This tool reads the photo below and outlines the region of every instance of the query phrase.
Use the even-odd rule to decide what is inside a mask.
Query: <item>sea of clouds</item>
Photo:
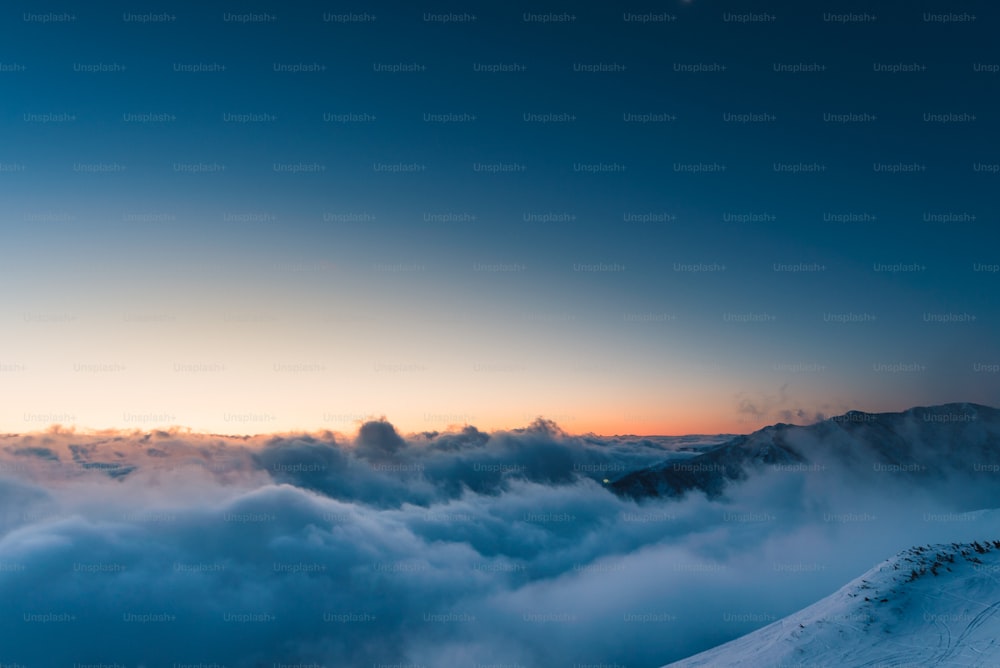
[[[632,500],[613,494],[604,480],[692,453],[721,439],[570,436],[541,419],[527,428],[486,434],[475,429],[401,436],[388,421],[367,422],[356,435],[324,434],[241,437],[170,432],[80,434],[64,431],[0,437],[0,662],[28,666],[326,666],[460,668],[658,666],[736,637],[813,602],[893,553],[914,543],[982,538],[984,530],[1000,530],[995,519],[951,508],[938,497],[893,485],[852,487],[839,471],[765,471],[731,487],[720,500],[693,493],[679,500]]]

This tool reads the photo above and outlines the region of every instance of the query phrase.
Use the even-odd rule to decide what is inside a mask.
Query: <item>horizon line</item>
[[[611,433],[598,433],[594,431],[570,432],[563,428],[557,421],[541,415],[523,426],[482,429],[471,423],[451,424],[442,429],[430,429],[411,431],[402,431],[384,415],[353,420],[354,429],[349,431],[325,428],[319,429],[286,429],[248,433],[225,433],[215,430],[197,430],[193,427],[175,424],[145,428],[139,427],[95,427],[72,424],[68,425],[56,422],[39,429],[0,432],[0,437],[12,437],[30,435],[63,434],[98,435],[117,434],[150,434],[157,432],[172,434],[189,434],[230,438],[253,438],[271,436],[310,436],[332,434],[356,437],[365,424],[382,422],[390,424],[401,436],[419,436],[425,434],[459,433],[471,427],[477,431],[488,434],[526,431],[541,423],[550,425],[563,435],[573,437],[591,436],[604,438],[623,437],[648,438],[652,437],[673,438],[704,436],[736,436],[745,435],[771,427],[782,425],[805,427],[829,421],[850,421],[841,419],[851,414],[876,415],[902,414],[913,410],[939,408],[950,406],[972,406],[1000,411],[999,407],[965,401],[956,401],[928,405],[915,405],[901,410],[873,412],[856,409],[852,409],[840,414],[798,423],[781,421],[767,422],[761,426],[748,432],[730,432],[640,433],[625,432]],[[767,421],[767,416],[760,416],[758,421]]]

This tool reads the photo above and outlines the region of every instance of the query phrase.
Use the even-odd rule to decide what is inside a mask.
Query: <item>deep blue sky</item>
[[[996,10],[987,2],[863,4],[693,2],[550,4],[278,4],[8,4],[0,15],[0,192],[2,200],[0,387],[20,397],[0,408],[0,428],[15,431],[66,421],[92,427],[174,424],[220,430],[230,414],[272,414],[246,430],[350,428],[329,415],[384,414],[405,429],[442,428],[453,418],[489,428],[521,425],[537,414],[551,415],[571,431],[633,432],[742,431],[777,420],[806,421],[852,408],[879,410],[958,400],[999,403],[998,270],[997,189],[1000,174],[972,167],[998,164]],[[523,164],[522,173],[492,174],[474,170],[474,164]],[[877,173],[873,164],[925,165],[916,173]],[[422,171],[395,174],[376,171],[376,164],[425,165]],[[225,165],[220,173],[190,174],[174,168],[191,164]],[[689,174],[677,170],[700,163],[725,165],[725,172]],[[475,21],[440,24],[428,14],[475,14]],[[676,65],[724,64],[724,72],[678,72]],[[667,13],[673,20],[638,24],[625,14]],[[372,65],[423,65],[424,72],[376,72]],[[525,120],[525,114],[565,114],[575,120],[545,123]],[[669,115],[669,122],[625,122],[630,113]],[[339,22],[326,15],[367,12],[375,21]],[[816,173],[779,173],[779,165],[824,165]],[[275,165],[317,165],[317,173],[277,173]],[[274,21],[239,23],[227,14],[271,14]],[[869,121],[831,122],[824,114],[871,114]],[[331,114],[369,114],[369,122],[328,122]],[[763,122],[726,122],[727,114],[769,114]],[[875,72],[875,65],[923,65],[917,72]],[[623,165],[624,172],[586,173],[578,165]],[[867,22],[826,20],[852,11],[878,17]],[[321,65],[316,72],[275,72],[275,65]],[[826,66],[824,71],[792,73],[774,69],[797,64]],[[139,23],[124,14],[173,15],[170,21]],[[475,120],[428,123],[424,114],[451,114]],[[475,71],[499,63],[527,67],[518,73]],[[540,23],[525,14],[565,14],[574,20]],[[824,214],[870,214],[875,220],[824,220]],[[270,115],[263,122],[229,123],[233,114]],[[573,71],[587,65],[625,65],[620,72]],[[918,271],[875,271],[875,264],[922,266]],[[118,173],[85,173],[77,166],[117,166]],[[118,72],[79,72],[80,66],[125,66]],[[174,71],[195,65],[226,66],[210,72]],[[135,122],[129,114],[153,114],[168,120]],[[662,220],[638,222],[625,217],[649,212]],[[948,123],[924,114],[957,114]]]

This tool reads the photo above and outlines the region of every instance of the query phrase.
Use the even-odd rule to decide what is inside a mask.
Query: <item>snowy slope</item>
[[[741,666],[759,668],[774,666],[828,666],[842,668],[869,666],[1000,666],[1000,539],[971,543],[951,543],[911,548],[880,564],[831,595],[802,610],[740,638],[672,664],[668,668],[692,668],[696,666]]]

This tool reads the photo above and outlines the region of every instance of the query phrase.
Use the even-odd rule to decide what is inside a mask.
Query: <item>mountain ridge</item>
[[[609,483],[609,488],[618,495],[638,500],[653,497],[680,497],[691,491],[701,491],[711,498],[721,497],[729,484],[743,480],[768,466],[782,471],[802,468],[851,470],[860,475],[890,472],[905,478],[931,479],[946,474],[1000,472],[1000,409],[965,401],[933,406],[916,406],[900,412],[872,413],[853,411],[812,424],[802,426],[778,423],[735,438],[683,460],[674,459],[626,474]],[[981,469],[969,471],[959,463],[963,460]]]
[[[693,668],[705,666],[763,667],[770,666],[996,666],[1000,661],[1000,538],[981,541],[914,546],[882,562],[816,603],[737,639],[670,664],[662,668]]]

